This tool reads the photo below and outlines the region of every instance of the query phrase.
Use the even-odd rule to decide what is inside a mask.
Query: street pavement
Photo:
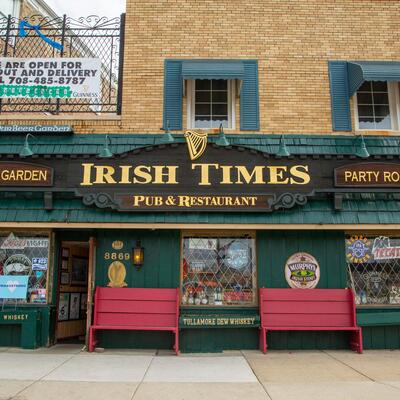
[[[10,399],[17,400],[106,400],[237,400],[314,400],[369,400],[400,399],[400,351],[366,351],[361,355],[348,351],[269,351],[266,356],[258,351],[237,351],[218,354],[182,354],[177,357],[170,351],[107,350],[103,352],[89,354],[76,345],[59,345],[30,351],[12,348],[0,348],[0,400]]]

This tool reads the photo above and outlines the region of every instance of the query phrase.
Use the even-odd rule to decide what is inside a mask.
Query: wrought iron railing
[[[0,17],[0,57],[30,58],[51,58],[55,57],[74,58],[99,58],[101,62],[101,93],[100,100],[82,98],[78,99],[64,98],[0,98],[0,113],[46,113],[50,114],[71,113],[121,113],[123,56],[125,15],[123,13],[120,17],[109,19],[105,17],[92,16],[76,19],[65,16],[52,19],[37,14],[22,20],[10,16],[6,17]],[[58,43],[62,46],[61,50],[54,47],[40,37],[37,30],[29,28],[31,26],[40,27],[40,33],[51,41]],[[21,20],[27,23],[26,36],[21,37],[20,30]]]

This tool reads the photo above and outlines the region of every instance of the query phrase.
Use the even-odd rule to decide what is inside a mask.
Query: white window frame
[[[388,89],[389,106],[391,121],[391,129],[373,128],[360,128],[359,123],[358,105],[357,96],[357,91],[353,97],[354,107],[355,127],[356,131],[400,131],[400,105],[399,82],[395,81],[387,81]]]
[[[196,128],[195,125],[195,80],[187,80],[187,86],[186,90],[187,96],[187,129],[217,129],[215,128]],[[228,87],[228,127],[224,129],[235,129],[236,125],[235,98],[236,100],[236,80],[232,79],[228,81],[227,89]]]

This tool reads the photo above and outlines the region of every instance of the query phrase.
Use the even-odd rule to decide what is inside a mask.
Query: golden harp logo
[[[206,148],[207,144],[207,136],[208,136],[207,132],[186,131],[184,135],[186,139],[187,144],[190,157],[192,161],[198,159],[204,152]]]

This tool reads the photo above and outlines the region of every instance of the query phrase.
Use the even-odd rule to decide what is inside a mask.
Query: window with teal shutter
[[[164,82],[164,105],[163,126],[165,129],[168,125],[171,130],[182,130],[182,107],[183,83],[185,79],[194,82],[198,81],[201,82],[216,80],[225,80],[233,82],[236,80],[241,81],[240,102],[240,110],[241,130],[259,130],[259,108],[258,85],[258,65],[256,60],[174,60],[170,59],[165,61]],[[218,118],[222,110],[221,99],[220,98],[214,106]],[[204,108],[213,102],[208,101],[201,105]],[[206,115],[210,115],[212,117],[213,113],[211,112]],[[198,104],[194,101],[194,108]],[[194,110],[195,114],[200,114]]]
[[[172,130],[182,130],[182,99],[183,93],[182,86],[183,88],[182,71],[182,61],[178,60],[165,60],[164,75],[164,102],[163,106],[164,110],[163,115],[163,128],[166,129],[167,127]]]
[[[330,90],[331,96],[332,129],[335,131],[352,131],[351,119],[349,93],[348,82],[347,61],[331,61],[328,63],[329,67]]]
[[[243,60],[244,68],[244,77],[240,94],[240,120],[241,130],[259,130],[259,104],[258,81],[258,65],[257,60]]]

